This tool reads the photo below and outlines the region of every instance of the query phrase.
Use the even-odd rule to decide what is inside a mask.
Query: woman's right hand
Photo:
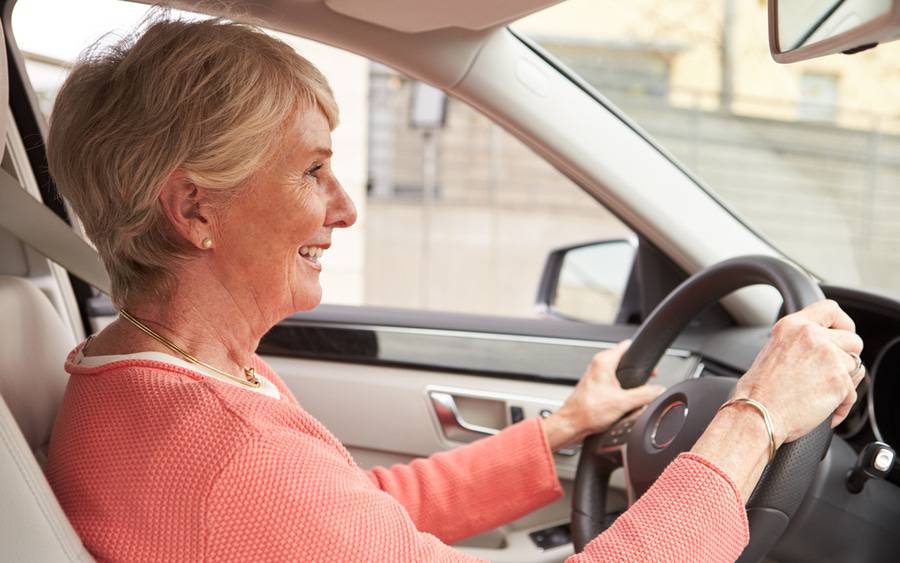
[[[795,440],[812,430],[826,418],[831,417],[831,427],[836,426],[845,418],[856,399],[856,387],[865,374],[864,367],[850,377],[864,344],[855,331],[855,322],[832,300],[823,300],[779,320],[774,326],[769,340],[748,371],[738,382],[734,396],[754,399],[766,406],[773,420],[776,436],[776,446]]]

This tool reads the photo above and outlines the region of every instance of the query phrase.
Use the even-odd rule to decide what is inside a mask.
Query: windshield
[[[684,0],[657,1],[570,0],[514,23],[513,30],[532,39],[601,92],[643,128],[736,213],[782,251],[830,283],[900,292],[900,219],[900,105],[900,44],[893,42],[853,56],[837,55],[793,65],[777,65],[768,52],[766,1]]]

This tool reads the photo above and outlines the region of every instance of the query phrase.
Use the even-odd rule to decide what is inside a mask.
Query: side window
[[[329,79],[341,110],[341,124],[333,134],[335,171],[359,208],[359,221],[353,228],[335,232],[332,249],[325,255],[322,279],[325,303],[381,306],[505,316],[535,316],[534,302],[545,261],[552,250],[599,240],[631,238],[629,230],[589,195],[496,124],[463,103],[380,64],[340,50],[275,32],[321,69]],[[57,90],[78,53],[108,30],[128,31],[146,13],[146,6],[111,0],[97,0],[98,10],[88,15],[63,0],[18,0],[13,20],[17,41],[25,56],[29,75],[45,113],[50,111]],[[40,25],[50,13],[61,19],[60,33],[79,28],[80,37],[67,42],[68,50],[48,52]],[[622,292],[603,288],[604,312],[587,316],[593,321],[612,322]],[[608,267],[627,270],[629,261],[617,260]],[[89,32],[72,22],[90,18]],[[130,6],[125,10],[104,10],[104,4]],[[625,279],[627,271],[611,277]]]

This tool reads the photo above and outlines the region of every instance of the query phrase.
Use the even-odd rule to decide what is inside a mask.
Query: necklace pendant
[[[253,383],[258,385],[259,381],[258,380],[255,372],[255,368],[251,367],[245,367],[244,370],[245,377],[248,382]]]

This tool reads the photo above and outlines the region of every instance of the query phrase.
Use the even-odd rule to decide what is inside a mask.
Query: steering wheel
[[[690,449],[734,390],[736,378],[709,376],[686,380],[669,388],[638,414],[627,415],[605,432],[585,438],[576,474],[571,522],[573,541],[577,553],[609,525],[605,506],[609,477],[614,469],[624,467],[629,506],[639,498],[678,454]],[[677,287],[652,313],[638,330],[617,369],[617,377],[623,388],[633,388],[645,383],[662,355],[688,323],[706,308],[737,289],[761,283],[775,287],[782,295],[786,312],[793,313],[824,297],[816,282],[796,267],[782,260],[766,256],[746,256],[726,260],[696,274]],[[827,419],[807,435],[780,448],[746,504],[751,538],[738,562],[759,562],[780,539],[813,480],[819,463],[830,445],[832,432]]]

